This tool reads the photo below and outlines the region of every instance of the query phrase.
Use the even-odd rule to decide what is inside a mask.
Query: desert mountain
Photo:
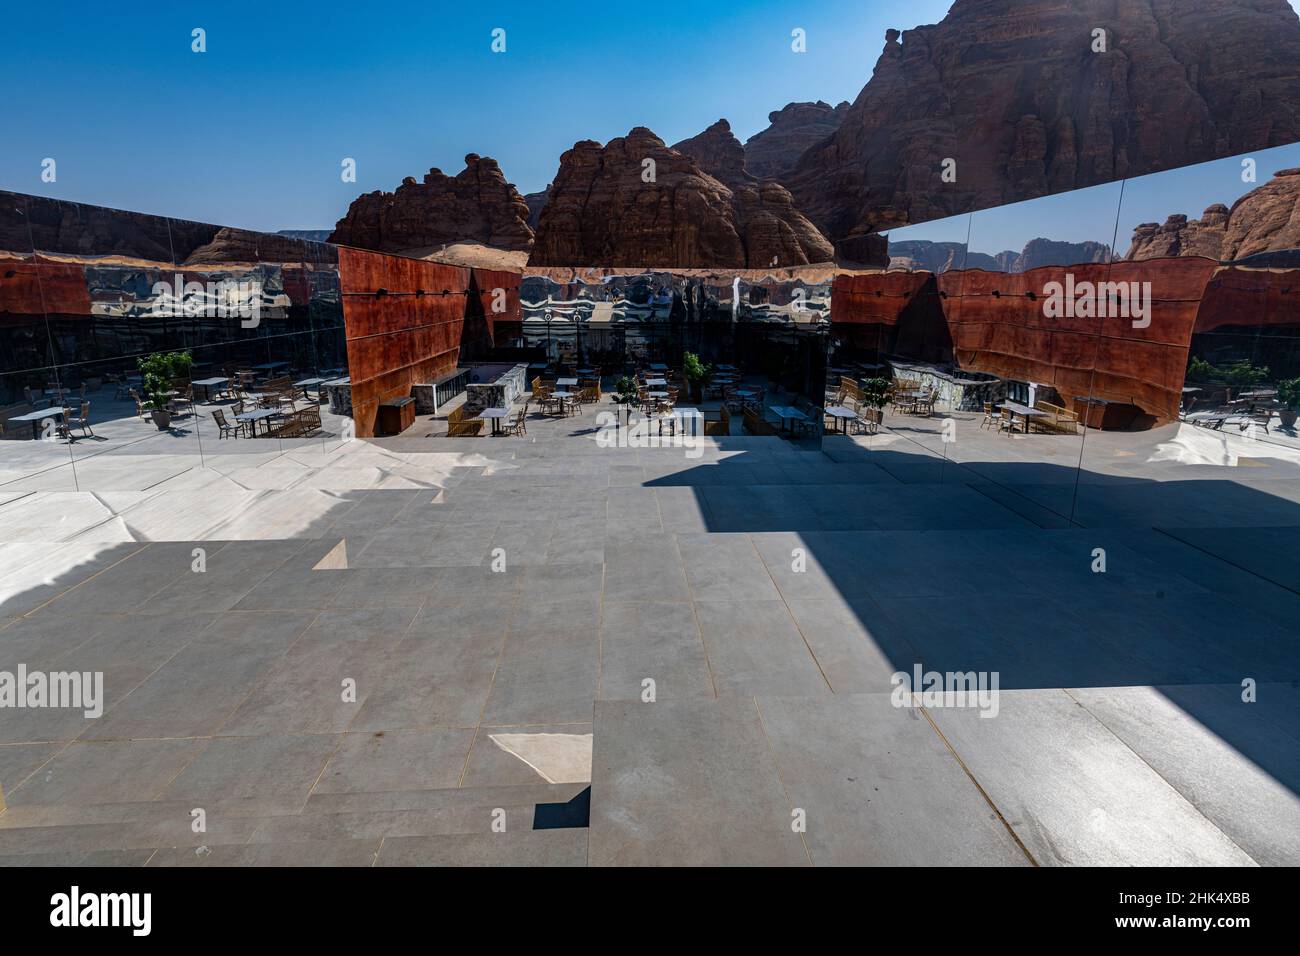
[[[990,254],[967,250],[964,243],[921,240],[906,240],[889,243],[890,267],[941,273],[957,269],[979,269],[998,272],[1019,273],[1045,266],[1109,261],[1109,249],[1105,244],[1089,241],[1075,243],[1036,238],[1029,241],[1019,253],[1011,250]]]
[[[527,251],[533,244],[533,230],[528,226],[529,207],[513,185],[506,181],[496,160],[471,153],[465,157],[466,168],[452,178],[434,167],[423,178],[423,183],[408,176],[394,192],[375,191],[356,198],[328,241],[374,250],[398,253],[469,242],[507,251]]]
[[[688,268],[711,267],[752,268],[801,265],[831,260],[833,249],[810,222],[795,209],[789,192],[775,182],[757,183],[743,171],[743,150],[724,121],[680,145],[690,149],[731,182],[725,182],[704,169],[693,155],[669,147],[651,131],[640,126],[604,145],[585,139],[564,153],[540,220],[529,266],[568,266],[588,264]]]
[[[1202,256],[1228,261],[1300,249],[1300,168],[1279,170],[1271,180],[1242,196],[1230,209],[1219,202],[1209,206],[1198,220],[1189,220],[1185,214],[1170,215],[1164,224],[1144,223],[1135,228],[1127,259],[1144,259],[1171,256]]]
[[[760,179],[774,178],[780,181],[792,170],[803,153],[835,132],[839,127],[850,106],[847,100],[834,107],[823,101],[814,102],[791,102],[780,110],[769,113],[769,126],[749,138],[744,145],[744,163],[749,172]]]
[[[1205,0],[1194,4],[1161,0],[1076,0],[1069,2],[986,0],[956,0],[942,22],[901,33],[890,29],[871,78],[832,135],[807,150],[784,180],[801,208],[837,246],[873,230],[932,219],[1300,140],[1300,19],[1286,0]],[[955,181],[941,179],[945,159],[955,160]]]

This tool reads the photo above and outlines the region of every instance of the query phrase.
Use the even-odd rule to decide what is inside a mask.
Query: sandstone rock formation
[[[1084,263],[1099,263],[1109,261],[1110,253],[1106,244],[1090,241],[1075,243],[1036,238],[1029,241],[1019,253],[1008,250],[993,255],[967,250],[964,243],[921,240],[906,240],[889,243],[890,267],[932,272],[939,274],[962,269],[977,269],[993,272],[1020,273],[1046,266],[1065,266]]]
[[[1042,238],[1036,238],[1029,241],[1007,270],[1013,273],[1021,273],[1048,266],[1069,266],[1086,263],[1105,263],[1111,260],[1109,245],[1094,241],[1086,241],[1078,243],[1058,241]]]
[[[808,150],[785,180],[799,206],[837,245],[864,233],[1300,140],[1300,19],[1286,0],[1217,0],[1211,3],[1175,4],[1160,0],[1078,0],[1068,3],[956,0],[942,23],[900,33],[891,29],[872,76],[833,135]],[[944,159],[955,159],[955,182],[941,179]],[[1093,30],[1105,29],[1106,52],[1094,52]]]
[[[465,157],[466,168],[452,178],[434,167],[417,183],[413,177],[407,177],[394,193],[376,191],[360,196],[353,203],[330,237],[331,242],[379,251],[404,252],[460,242],[474,242],[501,250],[525,251],[532,247],[533,231],[528,224],[529,208],[514,186],[506,181],[496,160],[471,153]]]
[[[745,150],[733,133],[726,118],[720,119],[698,135],[676,143],[671,148],[693,159],[701,169],[728,186],[757,183],[757,177],[747,171]]]
[[[802,154],[809,148],[827,138],[837,130],[851,105],[845,101],[834,107],[822,101],[814,102],[791,102],[780,110],[769,113],[769,127],[750,137],[744,144],[744,163],[750,173],[761,179],[774,178],[780,181],[793,169]]]
[[[526,194],[523,197],[528,207],[529,213],[527,222],[529,226],[535,233],[540,220],[540,214],[549,200],[552,186],[548,184],[545,190]]]
[[[1220,257],[1229,210],[1223,203],[1216,203],[1206,208],[1200,220],[1190,220],[1186,214],[1171,214],[1163,225],[1156,223],[1144,223],[1135,227],[1131,246],[1125,258],[1130,260],[1177,256],[1198,255],[1216,259]]]
[[[1300,167],[1277,171],[1272,180],[1241,197],[1229,212],[1220,258],[1226,260],[1238,260],[1260,254],[1300,249]]]
[[[1164,224],[1145,223],[1135,227],[1132,243],[1125,258],[1130,260],[1177,256],[1202,256],[1227,261],[1241,260],[1250,257],[1300,250],[1300,168],[1279,170],[1270,181],[1245,194],[1229,209],[1219,202],[1208,207],[1199,220],[1190,220],[1183,214],[1170,215]]]
[[[231,227],[221,227],[209,242],[195,249],[181,264],[188,266],[209,266],[227,263],[307,263],[311,256],[320,253],[303,240],[288,236],[258,232]]]
[[[739,176],[730,186],[704,170],[691,156],[669,147],[649,129],[638,127],[604,145],[585,139],[563,154],[548,202],[542,212],[529,266],[603,265],[682,268],[791,266],[831,260],[834,250],[805,217],[795,209],[789,192],[776,183],[755,183],[751,177]],[[703,133],[694,147],[723,146],[721,133],[736,142],[725,122]]]

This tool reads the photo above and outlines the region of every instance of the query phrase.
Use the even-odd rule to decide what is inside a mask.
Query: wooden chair
[[[705,436],[725,436],[730,434],[730,424],[731,414],[724,404],[719,410],[707,410],[703,412]]]
[[[525,406],[517,412],[516,416],[512,422],[508,422],[505,426],[505,435],[517,435],[521,436],[526,434],[526,418],[529,404],[525,404]]]
[[[80,428],[84,437],[94,437],[93,430],[90,426],[89,416],[90,402],[84,401],[80,403],[79,415],[73,416],[69,408],[64,408],[63,421],[60,430],[65,436],[71,438],[71,428]]]
[[[996,425],[999,416],[991,402],[985,402],[983,405],[983,417],[980,423],[980,428],[991,427]]]
[[[135,402],[136,408],[136,414],[146,421],[150,416],[149,410],[145,408],[144,403],[140,395],[133,387],[128,390],[131,399]]]
[[[219,429],[219,438],[232,437],[238,437],[246,434],[245,422],[236,422],[233,426],[228,422],[222,409],[213,409],[212,416]]]
[[[856,427],[860,432],[875,434],[883,421],[883,410],[872,406],[865,406],[856,408],[857,417],[849,423],[851,427]]]
[[[746,407],[743,413],[743,428],[745,432],[754,435],[778,435],[778,428],[763,417],[752,408]]]

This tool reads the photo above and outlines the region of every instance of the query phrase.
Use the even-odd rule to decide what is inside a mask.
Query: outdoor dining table
[[[666,372],[668,368],[667,364],[657,363],[652,363],[647,366],[649,370],[660,372]]]
[[[207,401],[211,399],[213,389],[219,389],[228,384],[229,379],[225,377],[214,377],[210,378],[192,381],[190,385],[203,390],[203,400]]]
[[[574,397],[573,394],[565,390],[557,390],[551,393],[552,397],[559,399],[561,407],[561,412],[564,412],[566,404]]]
[[[283,367],[287,367],[289,363],[286,361],[274,361],[251,366],[252,369],[267,372]]]
[[[252,431],[252,436],[256,437],[257,422],[280,416],[280,410],[273,408],[265,408],[240,413],[234,416],[237,421],[248,422]],[[266,429],[268,436],[270,431],[270,422],[267,421]]]
[[[1048,413],[1013,401],[1002,401],[999,406],[1012,412],[1013,416],[1018,415],[1025,419],[1025,433],[1028,435],[1030,419],[1040,417],[1047,417]]]
[[[792,429],[794,421],[807,421],[809,417],[797,408],[784,406],[772,406],[771,411],[777,414],[784,428],[785,419],[790,419]]]
[[[13,422],[25,421],[31,422],[34,440],[42,439],[43,423],[48,420],[56,418],[61,420],[63,416],[63,407],[49,407],[9,418],[8,421]]]
[[[564,378],[557,378],[556,382],[559,387],[570,387],[578,385],[578,379],[574,377],[566,377]]]
[[[665,378],[647,378],[645,384],[648,386],[665,386],[666,388],[667,382]]]
[[[503,407],[492,407],[486,409],[480,413],[480,417],[491,421],[491,435],[496,436],[501,435],[501,421],[509,416],[509,410]]]
[[[855,412],[843,406],[830,406],[825,408],[825,413],[831,416],[836,420],[836,431],[844,431],[847,427],[846,422],[857,417]]]
[[[737,371],[737,369],[734,365],[726,364],[720,364],[715,367],[720,371],[729,372]]]
[[[302,390],[303,395],[305,400],[310,400],[309,390],[313,387],[317,389],[319,401],[320,386],[328,380],[321,377],[313,377],[298,381],[293,383],[294,387]]]

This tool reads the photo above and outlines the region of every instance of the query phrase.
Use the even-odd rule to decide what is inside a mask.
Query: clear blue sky
[[[421,176],[432,165],[454,174],[468,151],[493,156],[523,193],[543,188],[554,175],[559,155],[579,139],[607,140],[645,124],[671,144],[726,116],[742,141],[765,126],[768,113],[794,100],[852,100],[869,78],[889,27],[905,29],[943,19],[948,0],[836,0],[808,5],[774,0],[614,2],[446,3],[345,2],[65,3],[55,1],[6,5],[5,73],[9,79],[0,149],[0,188],[256,229],[331,228],[359,192],[394,188],[405,175]],[[340,160],[357,159],[357,183],[340,182]],[[57,183],[40,182],[41,160],[57,159]],[[506,28],[507,53],[490,52],[491,30]],[[207,53],[190,52],[193,27],[207,30]],[[806,30],[807,53],[791,53],[791,30]]]

